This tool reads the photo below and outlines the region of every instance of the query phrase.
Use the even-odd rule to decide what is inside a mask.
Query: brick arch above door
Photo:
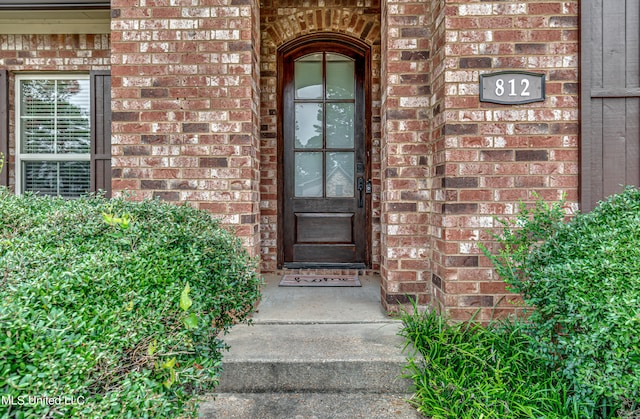
[[[380,78],[381,58],[380,33],[380,7],[348,7],[350,0],[333,0],[333,7],[319,7],[316,1],[305,2],[306,6],[290,7],[288,1],[279,8],[278,0],[264,2],[270,5],[261,7],[261,34],[260,80],[261,98],[260,137],[261,161],[260,165],[261,177],[261,268],[263,272],[273,272],[277,270],[278,191],[277,186],[277,158],[278,154],[277,143],[278,132],[277,121],[278,116],[277,111],[277,54],[278,48],[296,38],[319,33],[339,33],[368,44],[371,48],[371,88],[372,114],[370,130],[372,139],[371,174],[374,181],[374,193],[372,197],[372,255],[371,266],[373,270],[379,269],[380,253],[380,204],[379,200],[380,158],[380,139],[381,135],[380,116],[381,87]]]
[[[276,48],[300,36],[321,32],[336,32],[352,36],[372,45],[380,43],[380,15],[377,9],[365,11],[364,13],[359,13],[357,8],[345,9],[318,8],[298,11],[292,14],[279,16],[275,20],[264,22],[261,26],[262,40],[263,46],[273,44]]]

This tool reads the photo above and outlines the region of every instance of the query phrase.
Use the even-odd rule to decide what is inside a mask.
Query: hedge
[[[245,320],[259,297],[260,279],[254,268],[254,264],[233,234],[224,229],[208,214],[185,205],[178,206],[152,201],[137,203],[120,199],[108,200],[95,196],[72,200],[31,195],[15,196],[3,188],[0,193],[0,390],[3,396],[0,416],[19,417],[171,417],[197,414],[196,394],[214,389],[217,383],[224,344],[220,338],[233,324]]]
[[[515,224],[505,223],[505,228],[498,240],[503,247],[497,254],[485,253],[494,263],[498,272],[514,291],[522,294],[526,303],[536,309],[531,312],[526,331],[531,338],[533,350],[545,358],[551,368],[558,368],[570,383],[576,400],[591,405],[595,414],[605,417],[622,408],[640,413],[640,284],[640,190],[628,186],[622,193],[610,197],[588,213],[580,213],[565,223],[561,203],[548,206],[540,202],[532,209],[523,208]]]

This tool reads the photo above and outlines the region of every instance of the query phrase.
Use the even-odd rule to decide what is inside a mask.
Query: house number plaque
[[[545,100],[545,75],[536,73],[520,71],[505,71],[488,74],[480,74],[480,101],[501,104],[523,104]]]

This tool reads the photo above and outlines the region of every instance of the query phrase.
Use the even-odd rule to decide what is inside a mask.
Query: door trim
[[[371,179],[371,47],[359,39],[336,33],[323,32],[301,36],[285,44],[278,48],[277,62],[277,166],[277,268],[281,269],[344,268],[363,269],[371,267],[372,231],[371,194],[365,194],[365,257],[365,263],[334,263],[294,262],[285,264],[284,259],[284,163],[283,158],[284,136],[284,106],[283,102],[284,80],[283,74],[285,56],[310,47],[321,47],[323,43],[328,46],[339,44],[354,50],[364,57],[364,72],[363,79],[365,116],[364,125],[364,135],[366,163],[365,168],[365,179]]]

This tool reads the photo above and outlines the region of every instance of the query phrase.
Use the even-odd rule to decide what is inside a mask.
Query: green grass
[[[408,360],[407,375],[415,383],[415,395],[412,402],[420,412],[431,418],[471,419],[508,418],[577,418],[593,417],[591,408],[579,405],[572,399],[568,386],[559,373],[549,369],[543,360],[530,351],[528,339],[521,331],[521,324],[513,321],[497,323],[484,328],[472,322],[449,324],[446,319],[434,312],[421,313],[403,315],[404,328],[401,333],[416,350],[415,355]]]

